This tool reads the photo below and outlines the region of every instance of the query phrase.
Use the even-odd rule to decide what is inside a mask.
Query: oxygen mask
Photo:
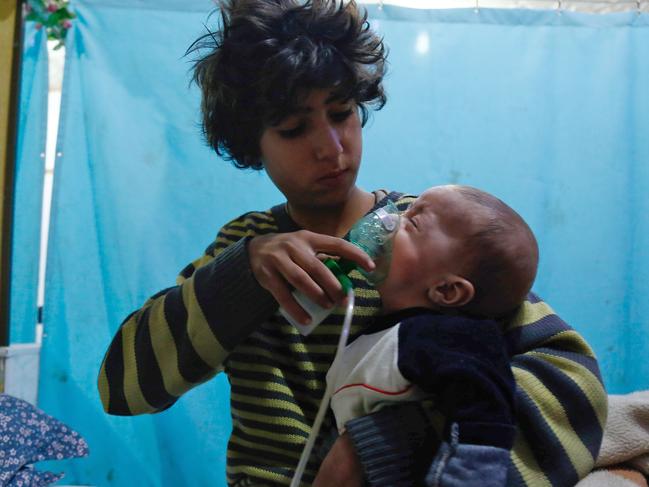
[[[373,211],[362,218],[353,226],[350,232],[350,242],[354,244],[366,252],[376,264],[375,269],[370,272],[358,267],[359,272],[365,276],[369,283],[375,286],[381,283],[387,276],[389,270],[392,252],[392,246],[393,238],[400,226],[400,212],[392,202],[388,201],[386,205]]]

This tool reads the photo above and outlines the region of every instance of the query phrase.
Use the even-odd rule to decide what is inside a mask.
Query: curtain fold
[[[10,344],[34,342],[38,314],[37,303],[39,268],[40,235],[47,123],[48,67],[46,37],[44,31],[36,29],[33,22],[25,24],[21,80],[18,139],[16,160],[12,248]]]
[[[382,10],[369,6],[370,20],[390,45],[390,71],[386,80],[389,102],[382,112],[374,114],[365,131],[363,163],[358,183],[368,190],[383,188],[417,193],[434,184],[467,183],[494,193],[522,213],[538,236],[542,262],[535,290],[589,340],[600,359],[606,383],[613,393],[648,388],[649,366],[642,359],[648,349],[649,235],[648,221],[649,101],[649,16],[633,14],[594,15],[514,10],[469,10],[413,11],[386,5]],[[206,248],[222,224],[247,210],[264,209],[284,200],[263,174],[238,171],[209,151],[200,137],[199,93],[189,86],[191,59],[183,56],[190,43],[218,20],[210,2],[103,2],[86,0],[73,3],[78,16],[68,39],[59,142],[62,157],[57,161],[46,285],[45,330],[39,406],[78,430],[90,442],[90,457],[65,463],[66,482],[128,486],[224,485],[225,448],[229,430],[228,385],[223,375],[193,390],[170,409],[158,415],[132,418],[109,417],[102,412],[95,386],[100,360],[122,319],[153,293],[174,283],[177,272]]]

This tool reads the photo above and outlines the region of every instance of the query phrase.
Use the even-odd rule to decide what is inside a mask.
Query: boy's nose
[[[324,124],[316,130],[313,137],[314,150],[317,159],[320,160],[334,158],[343,152],[342,139],[341,135],[336,128],[329,124]]]

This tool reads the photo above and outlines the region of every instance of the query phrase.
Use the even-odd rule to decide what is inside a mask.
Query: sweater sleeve
[[[277,231],[271,216],[264,213],[249,213],[229,223],[221,229],[215,241],[206,249],[205,254],[182,270],[175,286],[164,290],[151,297],[141,308],[132,313],[124,320],[112,341],[101,365],[98,382],[99,393],[106,413],[120,415],[132,415],[157,412],[168,408],[186,391],[210,378],[222,369],[222,364],[230,351],[276,310],[277,304],[270,294],[259,285],[251,272],[247,251],[247,242],[254,236]]]
[[[507,486],[530,487],[542,486],[555,487],[572,486],[592,469],[601,443],[607,410],[607,399],[595,356],[581,336],[556,315],[550,307],[531,293],[506,328],[505,337],[511,356],[512,371],[516,382],[516,432],[507,470]],[[387,430],[400,430],[398,425],[405,420],[396,407],[347,423],[347,429],[358,451],[368,477],[372,476],[375,466],[383,464],[382,458],[403,447],[403,442],[384,443],[381,438]],[[439,434],[439,426],[432,428]],[[436,417],[433,410],[429,415]]]
[[[517,385],[517,417],[518,429],[512,452],[507,485],[516,486],[573,486],[592,469],[601,444],[607,413],[607,399],[596,358],[592,350],[580,335],[570,327],[545,303],[532,293],[508,325],[506,336],[512,355],[512,369]]]

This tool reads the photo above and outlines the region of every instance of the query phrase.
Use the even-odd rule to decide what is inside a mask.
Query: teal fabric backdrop
[[[648,225],[649,93],[649,15],[624,14],[595,15],[513,10],[461,10],[419,11],[387,6],[370,9],[370,19],[391,48],[387,106],[366,127],[360,185],[368,189],[382,188],[419,192],[432,184],[469,183],[495,193],[521,212],[538,236],[542,254],[536,290],[596,348],[609,390],[620,393],[648,387],[649,365],[643,358],[649,348],[649,230]],[[211,153],[200,138],[197,89],[188,86],[190,62],[182,56],[192,40],[219,17],[209,17],[210,1],[75,1],[78,17],[69,36],[59,146],[63,154],[57,163],[46,288],[45,332],[40,394],[41,407],[78,429],[90,443],[91,457],[64,463],[69,482],[127,486],[224,485],[224,453],[229,429],[227,380],[221,376],[191,392],[172,408],[158,415],[133,418],[109,417],[102,412],[94,383],[103,353],[122,319],[153,293],[172,284],[178,271],[204,250],[224,222],[248,210],[263,209],[283,200],[263,174],[237,171]]]
[[[48,69],[46,37],[43,31],[35,29],[34,24],[30,22],[25,25],[21,79],[19,122],[15,175],[12,258],[10,316],[10,344],[34,342],[37,317],[37,294],[43,183],[45,166],[45,154],[47,119]]]

